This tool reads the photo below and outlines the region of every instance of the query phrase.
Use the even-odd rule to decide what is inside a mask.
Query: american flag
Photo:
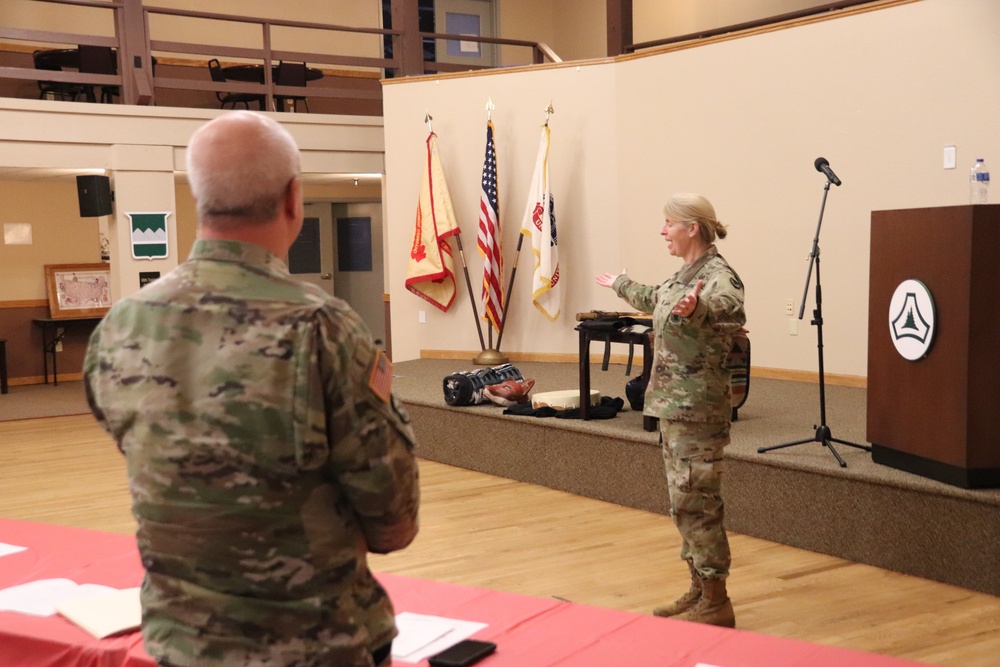
[[[388,402],[391,394],[391,387],[393,376],[393,367],[387,356],[383,350],[379,349],[369,378],[369,386],[373,393],[384,402]]]
[[[494,142],[494,125],[488,121],[484,164],[482,174],[482,185],[479,222],[478,249],[484,260],[484,270],[482,294],[484,318],[499,332],[503,307],[503,295],[502,290],[503,268],[500,238],[501,234],[499,217],[496,152]]]

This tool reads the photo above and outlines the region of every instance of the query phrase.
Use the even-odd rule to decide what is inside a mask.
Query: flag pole
[[[478,335],[481,345],[481,349],[485,349],[485,345],[474,296],[463,247],[461,239],[461,231],[455,235],[465,276],[469,293]]]
[[[524,235],[519,233],[517,246],[515,251],[514,264],[512,268],[507,290],[504,306],[502,313],[500,327],[497,340],[497,350],[499,350],[505,327],[506,320],[511,298],[513,293],[512,290]]]
[[[497,340],[497,346],[494,350],[493,343],[493,331],[492,320],[487,323],[488,340],[489,344],[488,347],[484,346],[482,350],[477,356],[473,358],[473,363],[480,365],[497,365],[509,362],[508,357],[499,351],[499,336]],[[487,113],[487,122],[490,123],[491,119],[491,113],[495,106],[490,97],[486,104],[485,109]],[[486,306],[484,303],[484,318],[488,318],[486,312]],[[479,323],[479,319],[477,315],[477,324]],[[497,222],[499,226],[499,218]]]
[[[524,235],[519,233],[517,246],[515,251],[514,264],[512,269],[507,291],[506,300],[501,318],[501,323],[497,341],[497,349],[499,350],[504,331],[511,298],[513,293],[513,285],[521,250]],[[548,127],[550,116],[554,113],[554,109],[551,101],[544,111],[545,113],[545,121],[544,126]]]
[[[493,351],[493,338],[492,334],[493,330],[493,326],[487,326],[487,334],[488,350]],[[485,108],[487,113],[487,122],[491,123],[491,113],[495,106],[492,102],[492,98],[489,98]],[[483,317],[486,317],[485,312]]]
[[[461,239],[461,229],[455,235],[470,296],[470,300],[472,305],[478,336],[480,341],[481,349],[485,348],[485,345],[479,321],[478,312],[475,303],[475,301]],[[425,116],[424,121],[427,125],[429,133],[433,134],[432,123],[433,119],[428,110],[425,109]]]

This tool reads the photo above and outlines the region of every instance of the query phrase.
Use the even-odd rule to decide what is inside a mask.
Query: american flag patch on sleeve
[[[391,394],[392,374],[392,364],[383,350],[379,349],[375,361],[369,380],[369,386],[375,395],[384,402],[388,402]]]

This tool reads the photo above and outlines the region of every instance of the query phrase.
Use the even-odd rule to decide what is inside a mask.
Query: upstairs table
[[[264,84],[265,80],[263,64],[242,64],[223,67],[222,71],[227,80]],[[324,77],[322,70],[307,66],[305,73],[306,82],[318,80]],[[278,64],[272,64],[272,82],[276,82],[278,71]],[[278,99],[287,96],[275,96],[275,103],[283,105],[276,111],[284,111],[283,100]]]

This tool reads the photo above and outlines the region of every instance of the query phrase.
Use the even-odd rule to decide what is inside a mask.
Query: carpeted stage
[[[758,447],[812,438],[820,416],[818,384],[751,378],[748,398],[733,426],[724,489],[727,509],[726,526],[731,531],[1000,596],[1000,489],[967,490],[873,463],[869,452],[834,443],[848,467],[842,469],[830,451],[816,441],[760,454]],[[441,381],[451,372],[478,368],[469,361],[427,359],[396,363],[394,391],[407,405],[417,432],[422,458],[659,513],[667,513],[663,464],[655,432],[643,431],[641,414],[625,410],[612,419],[587,421],[502,415],[504,409],[491,405],[452,407],[445,404]],[[866,390],[826,385],[827,424],[835,438],[865,444]],[[533,392],[578,388],[577,364],[514,362],[525,378],[537,380]],[[624,397],[625,366],[612,364],[604,373],[596,363],[592,365],[592,387],[605,396]]]

